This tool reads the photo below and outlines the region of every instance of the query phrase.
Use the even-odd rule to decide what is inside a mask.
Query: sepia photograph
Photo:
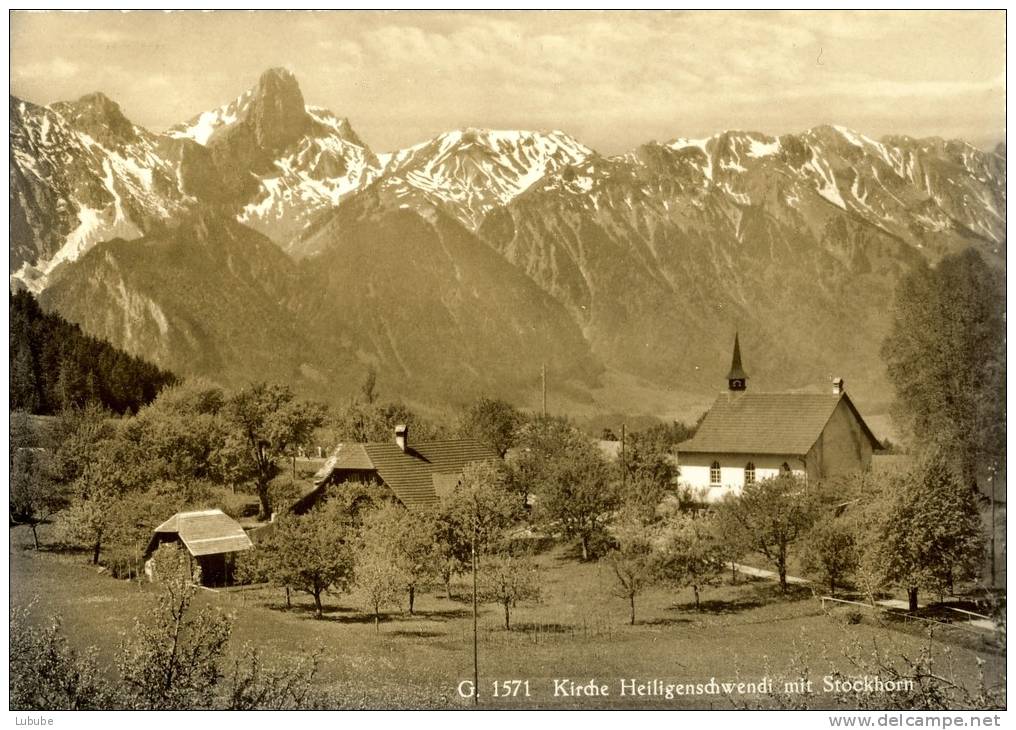
[[[710,710],[741,727],[782,710],[779,726],[999,727],[1007,705],[1006,10],[376,10],[9,10],[9,716],[23,726],[64,724],[91,710],[106,727],[134,727],[163,711],[348,710]],[[222,716],[193,715],[200,728],[221,726]]]

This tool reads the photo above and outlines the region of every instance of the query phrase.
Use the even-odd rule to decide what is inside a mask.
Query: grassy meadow
[[[581,563],[567,550],[556,548],[538,557],[543,592],[540,602],[520,604],[512,612],[512,632],[505,631],[501,607],[481,604],[479,635],[481,706],[526,708],[551,707],[731,708],[768,700],[756,697],[631,698],[617,696],[619,679],[660,680],[667,682],[756,681],[768,675],[777,684],[800,673],[801,667],[821,685],[821,677],[837,670],[849,675],[861,674],[846,655],[877,649],[893,657],[916,657],[923,646],[930,646],[939,672],[969,685],[977,681],[977,658],[983,659],[987,678],[1004,675],[1005,656],[991,650],[990,637],[959,628],[936,628],[932,639],[921,626],[882,624],[866,612],[857,624],[846,620],[847,610],[825,611],[809,589],[784,597],[770,580],[725,579],[702,592],[702,610],[696,613],[691,590],[651,589],[637,599],[637,624],[629,627],[626,601],[611,595],[612,577],[606,564]],[[415,616],[391,609],[377,632],[356,594],[328,595],[324,620],[314,620],[311,598],[294,593],[288,610],[284,591],[273,587],[223,591],[200,590],[195,605],[214,605],[234,615],[232,653],[249,641],[273,662],[283,663],[319,648],[324,653],[317,681],[342,708],[466,708],[472,703],[457,693],[459,683],[472,677],[472,621],[468,578],[462,577],[454,585],[450,601],[438,585],[417,596]],[[124,632],[150,611],[157,585],[113,579],[88,564],[85,554],[32,549],[29,530],[17,527],[10,532],[11,602],[17,606],[34,601],[33,621],[59,614],[72,645],[80,649],[95,645],[111,663]],[[553,680],[567,678],[583,684],[593,679],[610,687],[611,697],[555,697]],[[491,682],[528,678],[531,697],[492,698]],[[809,700],[811,707],[837,707],[835,696],[819,694]]]

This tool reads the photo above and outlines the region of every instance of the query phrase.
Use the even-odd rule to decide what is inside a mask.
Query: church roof
[[[678,445],[678,453],[727,453],[793,455],[805,456],[818,439],[840,401],[844,400],[875,449],[880,449],[881,445],[846,394],[796,393],[757,393],[729,394],[725,393],[720,395],[699,426],[693,438]]]
[[[415,507],[433,503],[444,493],[453,488],[466,465],[472,462],[496,459],[496,455],[477,441],[469,438],[411,443],[404,452],[395,442],[339,444],[332,455],[315,476],[315,482],[321,484],[337,471],[373,471],[392,489],[400,501],[408,507]]]
[[[727,377],[728,380],[746,380],[747,376],[743,369],[739,344],[738,334],[735,332],[735,337],[732,360],[731,367]]]

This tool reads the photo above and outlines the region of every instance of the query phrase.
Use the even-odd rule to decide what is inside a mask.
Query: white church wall
[[[744,485],[746,464],[751,461],[755,466],[755,480],[759,481],[779,475],[781,467],[785,463],[790,467],[793,474],[801,478],[806,478],[805,464],[799,457],[787,455],[704,454],[679,454],[679,483],[701,494],[707,502],[719,501],[727,494],[740,492]],[[721,481],[719,486],[712,485],[710,481],[711,464],[715,461],[720,463]]]

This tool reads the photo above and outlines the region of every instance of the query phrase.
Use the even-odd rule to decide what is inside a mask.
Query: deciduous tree
[[[286,515],[277,519],[268,535],[256,548],[256,566],[252,572],[273,583],[306,593],[314,599],[316,618],[322,618],[323,612],[321,597],[328,589],[347,590],[353,578],[354,558],[353,554],[355,538],[349,514],[338,501],[329,501],[301,515]]]
[[[252,480],[261,503],[262,518],[270,517],[272,510],[269,485],[280,469],[277,462],[292,449],[308,442],[315,429],[324,422],[325,408],[316,402],[297,400],[288,386],[258,383],[243,388],[229,397],[223,409],[226,420],[232,431],[223,450],[226,462],[232,466],[230,470],[235,478]]]
[[[401,569],[390,560],[388,544],[364,529],[361,534],[356,552],[355,577],[355,586],[365,606],[374,617],[375,631],[379,633],[383,610],[388,607],[397,605],[398,598],[407,579]]]
[[[614,594],[626,600],[629,605],[629,623],[634,626],[636,619],[636,599],[640,594],[660,581],[662,566],[660,552],[654,548],[652,535],[640,521],[630,519],[615,526],[615,535],[618,546],[606,555],[606,562],[610,567],[616,581],[613,585]]]
[[[475,439],[487,446],[501,458],[504,458],[509,449],[514,445],[516,432],[525,420],[524,415],[508,402],[498,399],[480,398],[469,407],[463,416],[459,428],[461,435]]]
[[[606,516],[618,505],[617,480],[600,453],[586,437],[566,420],[557,418],[541,418],[533,421],[520,430],[519,444],[521,451],[517,467],[520,481],[536,493],[536,518],[549,526],[561,529],[567,536],[580,539],[583,560],[589,560],[591,539],[601,529]]]
[[[787,592],[787,563],[790,549],[806,532],[813,522],[813,509],[803,481],[792,475],[783,475],[762,480],[744,486],[741,493],[729,495],[719,505],[719,518],[726,526],[725,532],[746,547],[759,553],[769,560],[777,571],[782,591]]]
[[[670,581],[693,588],[696,610],[700,610],[700,592],[702,587],[713,583],[723,570],[725,561],[724,551],[709,520],[675,510],[666,520],[660,530],[659,543],[663,575]]]
[[[511,610],[520,601],[538,600],[540,593],[540,583],[538,569],[531,561],[523,557],[513,556],[507,552],[501,552],[485,559],[479,572],[478,581],[478,595],[480,600],[497,603],[503,608],[506,631],[511,631]]]
[[[929,445],[943,448],[956,463],[964,481],[975,489],[978,471],[1004,463],[1006,434],[1006,309],[1004,269],[990,266],[973,247],[943,258],[934,268],[919,268],[900,282],[892,311],[891,330],[881,349],[896,396],[894,415],[917,448]]]
[[[802,553],[802,568],[829,585],[830,594],[835,594],[837,585],[842,586],[844,580],[854,572],[858,565],[859,556],[853,528],[847,521],[832,514],[826,514],[818,520],[805,537]]]
[[[425,509],[410,511],[398,504],[387,504],[365,516],[362,528],[364,533],[370,534],[371,539],[387,545],[389,558],[403,578],[405,588],[408,592],[408,611],[413,615],[416,593],[421,584],[438,572],[438,553],[435,538],[434,513]]]
[[[975,495],[958,481],[948,459],[941,452],[932,452],[911,471],[888,481],[875,513],[880,515],[877,528],[866,540],[870,546],[864,560],[880,572],[884,582],[907,589],[910,611],[918,609],[918,593],[920,589],[945,590],[955,582],[976,577],[983,562],[985,542]]]
[[[126,708],[168,710],[213,708],[223,673],[219,665],[231,633],[229,619],[217,609],[192,610],[191,605],[195,588],[190,583],[186,557],[178,546],[166,544],[158,549],[154,558],[154,573],[161,587],[156,610],[145,620],[137,620],[133,634],[122,645],[118,659],[121,699]]]
[[[28,448],[14,449],[11,455],[10,490],[10,515],[12,524],[28,525],[32,532],[35,549],[39,550],[38,526],[47,522],[61,509],[67,505],[67,494],[52,478],[50,468],[50,458],[45,451]]]

